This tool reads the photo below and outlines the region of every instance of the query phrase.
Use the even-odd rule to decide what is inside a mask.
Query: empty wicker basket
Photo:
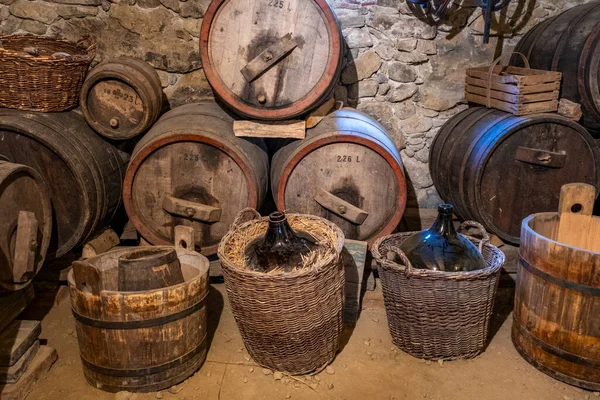
[[[77,106],[81,87],[91,61],[95,55],[95,45],[85,46],[58,39],[28,35],[6,35],[0,37],[0,101],[0,107],[46,112],[63,111]]]
[[[378,264],[389,328],[394,342],[400,349],[416,357],[435,360],[449,360],[474,357],[482,351],[487,343],[489,328],[501,268],[506,258],[501,251],[486,240],[483,241],[467,236],[475,245],[479,246],[487,265],[486,269],[466,272],[447,272],[417,269],[413,269],[405,255],[397,247],[415,232],[395,234],[381,238],[374,243],[372,253]],[[389,252],[398,254],[403,264],[399,264],[387,258]]]
[[[294,214],[286,215],[292,229],[308,231],[322,244],[331,246],[331,252],[309,268],[291,272],[274,274],[258,272],[243,268],[236,260],[251,241],[265,233],[268,225],[267,219],[261,217],[252,209],[254,219],[243,223],[235,224],[220,242],[218,253],[223,269],[226,288],[234,316],[247,350],[252,358],[262,366],[294,375],[305,374],[320,370],[333,360],[336,354],[341,333],[344,297],[344,270],[338,261],[344,242],[344,235],[339,228],[327,220],[314,216]],[[325,236],[305,228],[309,224],[315,224],[330,234]]]

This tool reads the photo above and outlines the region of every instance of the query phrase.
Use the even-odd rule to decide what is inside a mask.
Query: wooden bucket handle
[[[491,81],[494,69],[500,61],[508,56],[512,56],[514,54],[519,55],[522,59],[524,63],[526,69],[530,69],[530,65],[528,60],[526,56],[519,52],[509,52],[511,53],[504,54],[495,59],[490,67],[488,72],[487,89],[487,94],[486,98],[487,102],[487,108],[491,108],[491,88],[492,84]]]

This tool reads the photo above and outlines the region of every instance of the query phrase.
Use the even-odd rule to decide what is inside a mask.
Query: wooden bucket
[[[268,158],[261,139],[248,140],[234,136],[233,130],[233,118],[214,103],[196,103],[178,107],[163,115],[135,147],[125,178],[123,194],[125,208],[133,225],[148,242],[155,245],[167,245],[173,243],[175,225],[186,225],[195,229],[195,246],[205,255],[215,254],[220,240],[228,230],[238,212],[247,207],[259,208],[268,190]]]
[[[600,169],[597,146],[587,131],[576,123],[556,114],[537,114],[526,116],[517,116],[497,110],[480,107],[472,107],[456,115],[446,122],[431,144],[429,166],[434,185],[444,201],[454,205],[456,214],[466,220],[478,221],[490,232],[511,243],[519,243],[520,222],[531,213],[557,210],[561,185],[573,182],[582,182],[596,186],[600,185]]]
[[[367,241],[371,244],[379,237],[392,233],[399,223],[403,215],[407,199],[406,179],[400,154],[383,127],[367,115],[350,108],[344,108],[327,116],[315,127],[307,131],[306,139],[293,142],[283,147],[274,155],[271,165],[271,182],[273,195],[279,210],[314,215],[330,220],[341,228],[346,238]]]
[[[600,391],[600,325],[597,320],[600,313],[600,252],[588,251],[582,248],[567,245],[557,241],[560,218],[558,213],[538,213],[525,218],[522,223],[520,255],[512,332],[512,340],[517,350],[529,363],[549,375],[566,383],[592,390]],[[596,223],[600,222],[600,218],[594,217]],[[598,242],[598,231],[594,240]]]
[[[182,268],[184,283],[160,289],[134,292],[120,292],[116,290],[118,282],[117,259],[133,249],[127,248],[112,251],[77,264],[68,276],[73,313],[75,317],[81,358],[86,379],[93,386],[106,391],[115,392],[125,390],[133,392],[159,391],[185,380],[199,368],[206,358],[207,346],[207,328],[206,299],[209,285],[208,278],[209,264],[206,258],[195,252],[178,247],[177,252]]]
[[[49,187],[54,217],[52,238],[48,251],[49,256],[61,257],[72,249],[82,244],[101,228],[108,225],[121,205],[121,197],[123,177],[129,157],[102,139],[91,130],[83,118],[74,112],[52,113],[39,113],[0,109],[0,158],[13,163],[29,166],[40,174]]]
[[[556,71],[562,72],[563,76],[560,96],[582,105],[583,116],[582,125],[600,135],[600,1],[593,1],[572,8],[557,16],[546,20],[532,28],[520,41],[514,51],[526,54],[532,68]],[[520,65],[520,58],[516,57],[512,60],[512,65]]]
[[[109,139],[122,140],[134,137],[148,130],[159,117],[162,106],[162,89],[160,79],[155,70],[148,63],[129,57],[121,57],[101,63],[89,72],[81,90],[80,101],[82,113],[86,120],[93,129],[101,135]]]

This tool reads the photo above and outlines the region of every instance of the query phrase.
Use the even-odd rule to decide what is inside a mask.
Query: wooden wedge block
[[[38,339],[41,332],[41,323],[38,321],[22,320],[16,320],[3,331],[0,333],[0,366],[13,366],[33,344]]]
[[[118,235],[112,229],[108,228],[93,239],[87,242],[84,246],[82,252],[82,258],[85,259],[91,258],[108,251],[120,243],[120,239]]]
[[[320,106],[314,111],[306,118],[306,129],[312,128],[319,124],[323,119],[326,116],[333,110],[336,104],[334,97],[331,98]]]
[[[13,384],[8,384],[4,386],[0,386],[0,400],[23,400],[32,390],[34,386],[40,379],[44,378],[58,357],[56,350],[48,346],[40,346],[39,350],[27,369],[17,382]]]
[[[250,137],[273,138],[285,138],[304,139],[306,134],[306,124],[304,120],[276,121],[272,122],[262,121],[245,121],[239,120],[234,122],[234,134],[238,137]]]
[[[12,292],[0,294],[0,331],[1,331],[13,322],[21,312],[30,304],[34,297],[33,287],[31,284],[20,290]]]
[[[40,347],[40,343],[37,339],[32,346],[28,348],[18,361],[14,365],[10,366],[0,366],[0,383],[5,384],[10,384],[18,382],[21,377],[25,372],[28,368],[35,357]]]

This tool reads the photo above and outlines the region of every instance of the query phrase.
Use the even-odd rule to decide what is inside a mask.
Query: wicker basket
[[[339,228],[327,220],[314,216],[294,214],[287,215],[291,228],[298,229],[299,223],[309,222],[319,224],[331,230],[336,243],[330,243],[334,250],[329,256],[310,268],[288,273],[275,275],[243,269],[231,261],[232,245],[242,235],[257,237],[265,234],[268,224],[267,220],[254,213],[253,220],[235,224],[220,242],[218,253],[223,269],[226,288],[233,313],[246,348],[253,359],[262,366],[294,375],[307,374],[321,370],[335,358],[341,334],[344,297],[344,269],[338,261],[344,242],[344,235]],[[325,240],[314,232],[309,232],[322,244]],[[247,231],[257,229],[257,234],[247,235]]]
[[[497,248],[488,243],[486,234],[484,241],[467,236],[481,251],[487,264],[487,269],[465,272],[448,272],[413,269],[405,255],[397,247],[415,232],[395,234],[378,239],[373,245],[372,253],[378,264],[389,327],[394,343],[402,350],[418,358],[437,360],[449,360],[475,357],[483,350],[487,342],[490,319],[497,290],[501,267],[505,260],[504,254]],[[390,251],[399,255],[404,265],[388,260],[387,255]]]
[[[91,61],[95,55],[95,44],[86,47],[69,42],[52,38],[27,35],[7,35],[0,37],[0,101],[0,107],[43,112],[58,111],[63,111],[77,106],[81,87]]]

